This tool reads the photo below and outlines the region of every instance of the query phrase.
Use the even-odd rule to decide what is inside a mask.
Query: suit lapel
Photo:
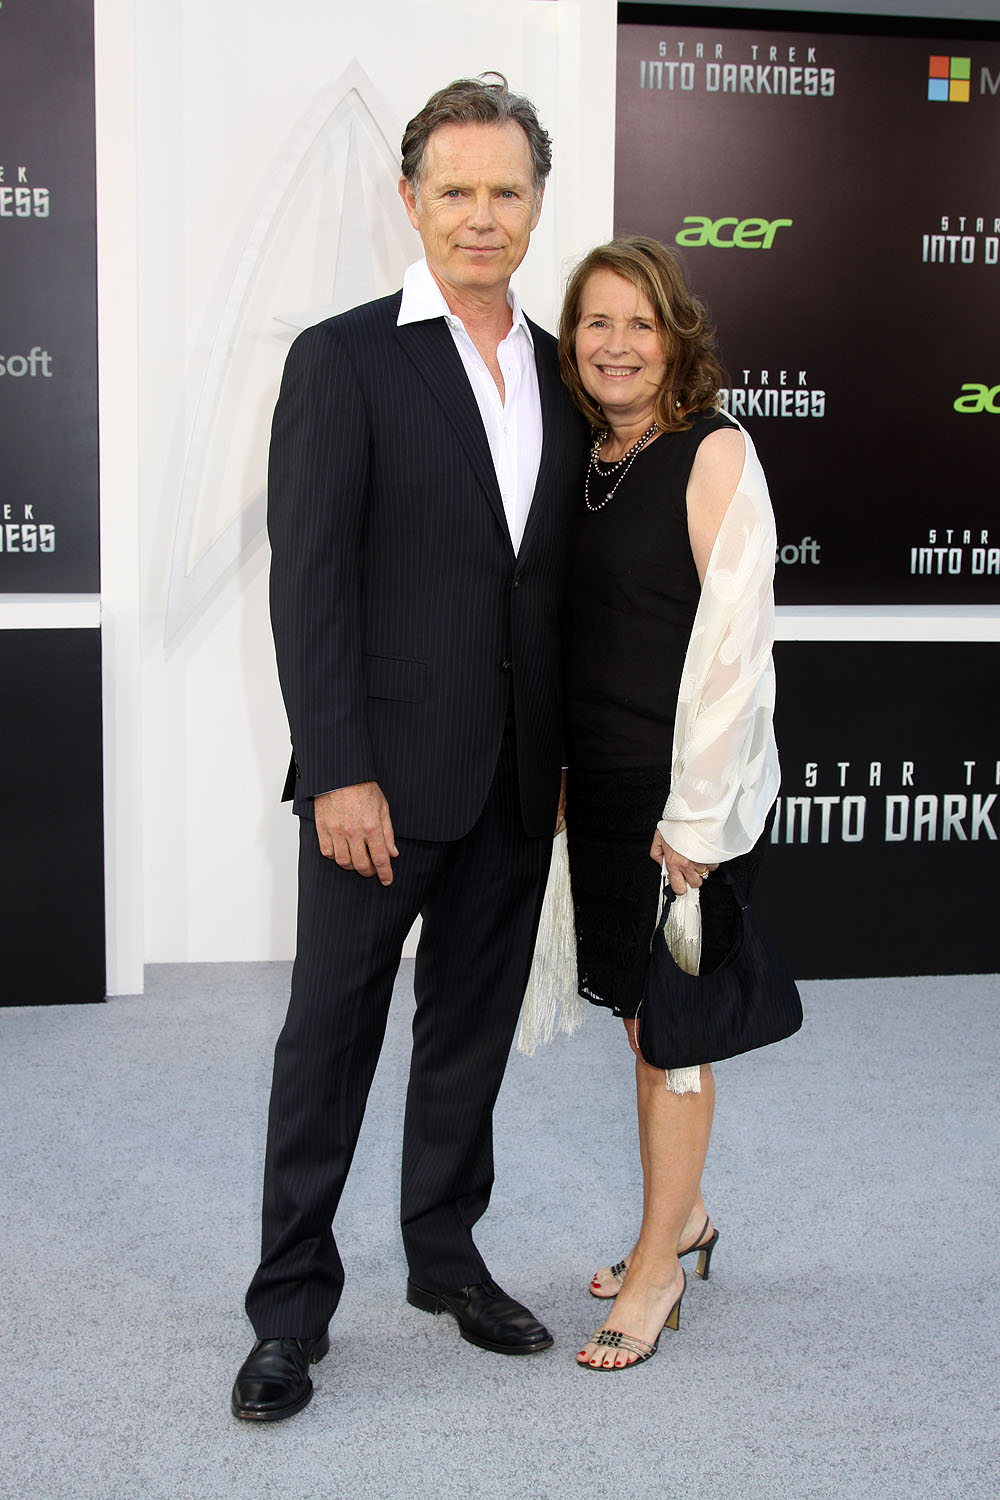
[[[393,328],[402,348],[439,403],[455,431],[505,535],[509,533],[491,453],[479,409],[454,341],[443,319],[435,319]]]

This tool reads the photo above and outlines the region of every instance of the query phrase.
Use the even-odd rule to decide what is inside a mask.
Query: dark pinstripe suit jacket
[[[268,527],[272,550],[270,601],[279,675],[295,750],[289,787],[298,811],[308,813],[312,795],[370,779],[381,783],[397,835],[438,841],[460,837],[473,825],[487,797],[502,737],[510,687],[514,697],[523,822],[530,835],[550,832],[560,774],[559,617],[571,516],[581,494],[587,431],[559,381],[555,339],[531,324],[542,410],[543,446],[536,488],[520,549],[515,558],[483,424],[467,376],[443,318],[397,328],[399,293],[309,328],[289,352],[273,423],[268,484]]]

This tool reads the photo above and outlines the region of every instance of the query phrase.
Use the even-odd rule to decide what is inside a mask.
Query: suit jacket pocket
[[[363,667],[368,697],[407,702],[422,702],[426,695],[427,663],[419,660],[377,655],[364,655]]]

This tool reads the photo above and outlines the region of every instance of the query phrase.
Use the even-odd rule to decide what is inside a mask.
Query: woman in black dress
[[[719,965],[736,935],[736,909],[727,885],[708,879],[721,860],[736,857],[749,887],[762,851],[764,822],[778,787],[772,728],[773,674],[770,663],[773,520],[755,453],[741,428],[717,410],[721,375],[705,310],[690,293],[674,255],[654,241],[634,236],[591,251],[569,281],[559,329],[563,378],[595,433],[572,565],[566,636],[567,820],[580,994],[622,1017],[636,1061],[640,1149],[644,1175],[643,1221],[634,1247],[621,1261],[596,1273],[590,1288],[595,1297],[617,1299],[608,1319],[576,1357],[586,1369],[623,1369],[652,1357],[664,1326],[677,1327],[685,1280],[679,1258],[698,1252],[698,1273],[705,1279],[718,1235],[703,1202],[701,1180],[713,1119],[714,1083],[710,1066],[667,1074],[642,1062],[640,1008],[663,867],[677,895],[698,890],[702,925],[701,973]],[[704,643],[714,636],[737,646],[713,651]],[[754,536],[749,565],[744,542]]]

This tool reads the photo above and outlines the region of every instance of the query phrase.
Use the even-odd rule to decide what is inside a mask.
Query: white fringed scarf
[[[742,474],[723,520],[710,557],[680,681],[671,760],[671,788],[658,829],[669,846],[697,863],[723,863],[749,851],[759,838],[779,787],[779,765],[772,724],[775,690],[772,650],[774,630],[773,584],[776,532],[765,478],[751,438],[738,423],[746,448]],[[574,926],[565,834],[556,837],[517,1047],[528,1054],[558,1031],[572,1033],[582,1021],[583,1005],[577,991]],[[674,902],[665,928],[676,961],[695,972],[700,952],[699,892],[691,888]],[[701,1091],[698,1067],[668,1072],[667,1087],[678,1093]]]

